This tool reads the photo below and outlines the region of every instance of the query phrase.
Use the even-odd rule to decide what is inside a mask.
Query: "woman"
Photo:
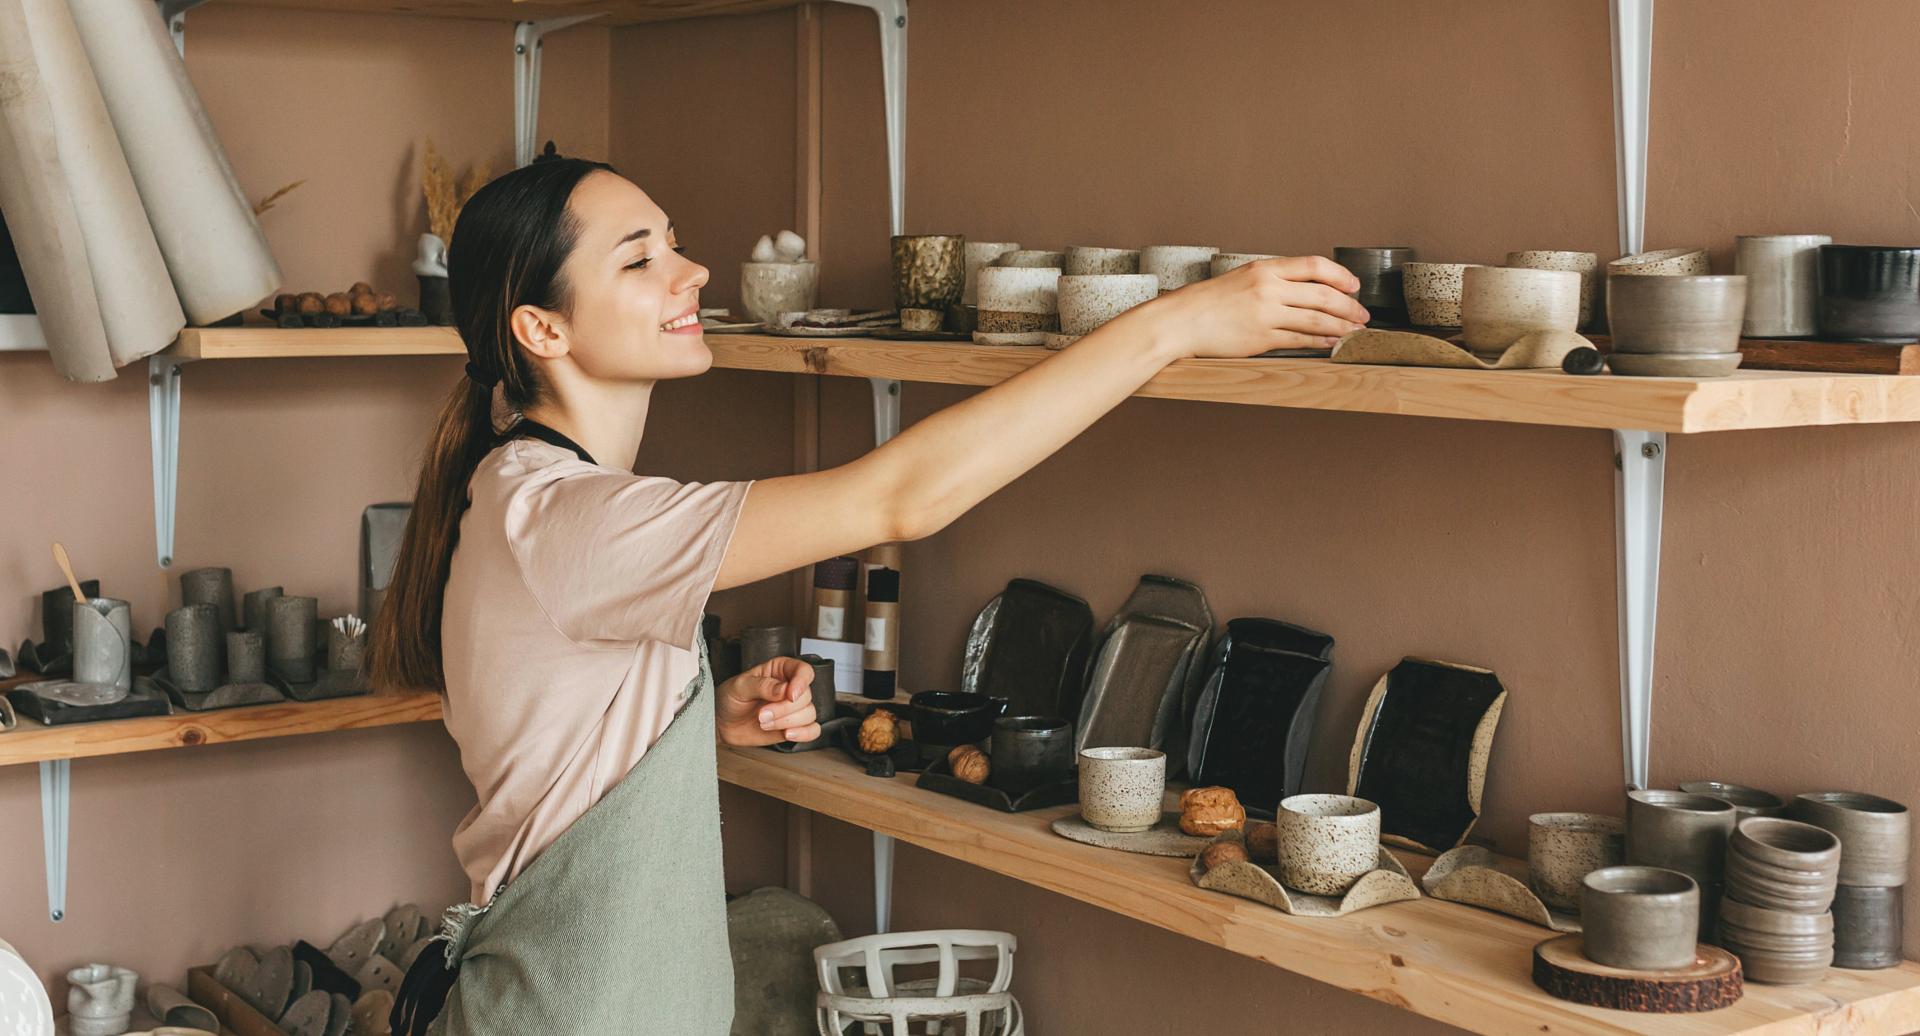
[[[749,747],[818,736],[806,664],[779,658],[714,688],[705,672],[698,628],[707,595],[877,544],[927,537],[1039,462],[1182,356],[1247,357],[1271,349],[1325,344],[1365,322],[1350,273],[1320,257],[1259,262],[1137,308],[1023,374],[923,420],[857,461],[825,471],[748,483],[685,484],[632,474],[655,382],[703,374],[712,362],[696,317],[706,270],[682,255],[667,217],[638,187],[597,162],[542,160],[491,182],[466,204],[449,247],[452,306],[471,361],[438,421],[373,649],[378,685],[436,688],[479,802],[456,830],[454,848],[472,883],[472,904],[450,912],[446,942],[421,953],[395,1010],[395,1032],[496,1033],[727,1033],[733,996],[721,870],[714,743]],[[499,434],[495,409],[521,415]]]

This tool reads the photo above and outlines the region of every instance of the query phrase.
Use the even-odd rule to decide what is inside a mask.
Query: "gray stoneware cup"
[[[1729,841],[1726,869],[1726,896],[1759,907],[1802,913],[1822,913],[1832,904],[1841,857],[1841,844],[1833,834],[1815,826],[1781,818],[1760,817],[1741,820]]]
[[[1656,867],[1623,866],[1599,869],[1584,877],[1581,911],[1585,955],[1594,962],[1611,967],[1639,970],[1668,970],[1686,967],[1694,961],[1699,940],[1700,890],[1694,879],[1677,871]]]
[[[1827,235],[1743,235],[1736,238],[1734,271],[1748,278],[1748,293],[1742,334],[1747,337],[1806,337],[1817,332],[1818,262],[1820,246],[1833,243]]]
[[[130,603],[124,600],[107,598],[72,601],[73,679],[78,682],[111,686],[123,691],[130,691],[132,680]]]
[[[1577,812],[1539,813],[1529,817],[1528,842],[1528,869],[1531,888],[1550,909],[1577,912],[1581,908],[1585,876],[1595,870],[1621,865],[1625,858],[1625,821],[1619,817]]]
[[[837,702],[834,662],[817,654],[800,655],[800,660],[808,664],[814,673],[810,689],[816,713],[816,722],[823,724],[834,718]]]
[[[1737,275],[1668,276],[1627,274],[1609,277],[1607,310],[1614,351],[1637,354],[1725,354],[1738,352],[1747,295],[1747,278]]]
[[[269,667],[281,677],[292,683],[306,683],[316,678],[314,650],[317,621],[317,599],[309,596],[284,596],[267,601],[267,635]]]
[[[1797,795],[1789,809],[1790,817],[1828,830],[1839,838],[1842,848],[1838,879],[1840,885],[1864,887],[1897,887],[1906,885],[1911,835],[1909,811],[1902,804],[1860,792],[1817,792]]]
[[[187,571],[180,576],[183,604],[213,604],[217,609],[220,632],[236,629],[232,570],[224,567],[208,567]]]
[[[1626,863],[1667,868],[1687,874],[1699,885],[1702,929],[1711,933],[1714,907],[1720,895],[1724,878],[1726,844],[1738,817],[1733,806],[1717,798],[1667,790],[1634,790],[1627,793]]]
[[[1898,966],[1902,962],[1903,906],[1903,888],[1839,886],[1831,910],[1834,921],[1834,966],[1858,970],[1876,970]]]
[[[757,626],[743,629],[738,636],[740,645],[742,670],[746,671],[775,658],[796,656],[798,652],[798,640],[795,626]]]
[[[1734,807],[1740,820],[1755,816],[1780,816],[1786,813],[1786,802],[1775,795],[1763,790],[1733,783],[1711,780],[1699,780],[1679,783],[1679,790],[1692,794],[1704,795],[1726,801]]]
[[[1072,772],[1074,764],[1074,730],[1072,724],[1063,718],[1035,716],[1008,716],[995,720],[990,742],[992,774],[1010,785],[1024,785],[1048,778],[1063,778]]]
[[[244,597],[242,603],[242,619],[241,628],[261,633],[264,637],[267,631],[267,601],[284,595],[284,590],[279,585],[249,592]]]
[[[1732,900],[1722,906],[1718,943],[1739,957],[1746,980],[1769,984],[1802,984],[1822,979],[1834,956],[1834,921],[1831,913],[1800,913],[1763,908]]]
[[[168,674],[174,686],[187,693],[207,693],[221,685],[223,675],[222,654],[225,647],[223,631],[219,627],[218,611],[216,605],[206,603],[183,606],[168,613],[165,620]]]
[[[1100,830],[1116,833],[1137,833],[1149,830],[1161,820],[1166,778],[1166,755],[1158,750],[1130,747],[1096,747],[1080,751],[1078,771],[1081,814],[1088,824]]]
[[[251,630],[240,630],[226,633],[227,661],[227,682],[234,684],[255,684],[264,682],[266,674],[266,642],[263,632]]]

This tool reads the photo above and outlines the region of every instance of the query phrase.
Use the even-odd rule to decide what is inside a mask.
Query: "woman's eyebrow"
[[[649,237],[652,233],[651,228],[641,228],[626,235],[616,243],[616,249],[628,243]],[[670,221],[667,227],[667,232],[672,233],[674,226]]]

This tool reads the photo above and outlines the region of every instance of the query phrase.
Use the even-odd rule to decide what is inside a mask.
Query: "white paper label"
[[[819,605],[816,610],[816,634],[820,639],[837,640],[842,639],[844,635],[845,608],[833,606]]]
[[[887,619],[882,616],[875,616],[866,618],[866,631],[864,647],[866,651],[878,652],[886,650],[887,644]]]

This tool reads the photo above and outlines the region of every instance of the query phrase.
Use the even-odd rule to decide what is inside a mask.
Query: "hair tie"
[[[481,387],[490,390],[497,386],[500,380],[498,375],[490,375],[472,362],[468,361],[465,366],[465,373],[466,377]]]

